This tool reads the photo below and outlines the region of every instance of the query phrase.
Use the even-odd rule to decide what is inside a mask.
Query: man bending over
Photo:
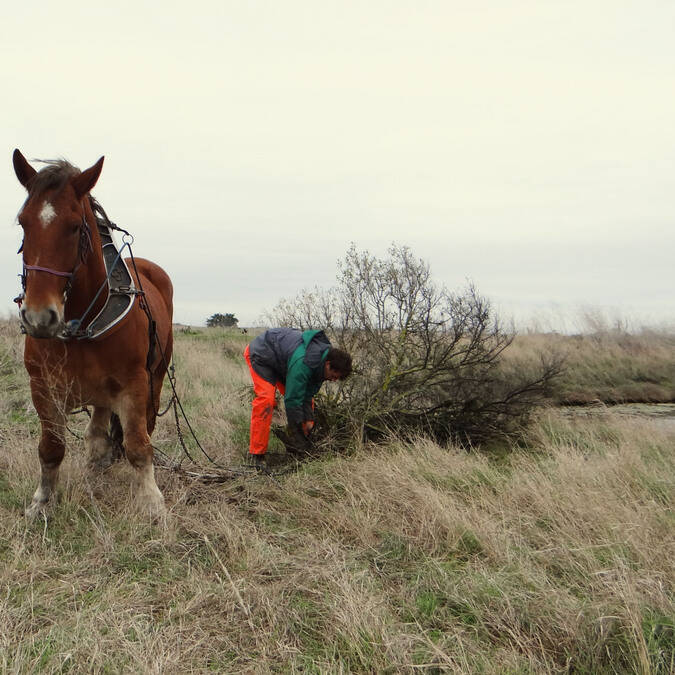
[[[249,458],[254,465],[262,465],[265,460],[275,401],[275,388],[283,393],[290,436],[295,445],[301,447],[307,444],[309,435],[314,425],[313,398],[325,380],[334,381],[345,378],[352,372],[351,356],[344,351],[333,347],[322,330],[312,330],[302,331],[290,328],[272,328],[255,338],[245,349],[244,356],[248,364],[253,382],[255,396],[252,405],[250,433]]]

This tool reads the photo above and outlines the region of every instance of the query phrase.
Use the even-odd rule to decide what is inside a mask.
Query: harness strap
[[[26,265],[24,262],[23,267],[24,271],[40,271],[44,272],[49,273],[56,276],[67,277],[69,278],[73,276],[73,272],[63,272],[44,267],[39,266],[35,265]]]
[[[107,333],[125,318],[133,306],[136,296],[144,295],[142,288],[138,290],[122,256],[124,249],[128,249],[131,256],[131,244],[133,237],[125,230],[112,223],[99,203],[89,194],[89,203],[93,212],[101,243],[106,276],[83,314],[78,318],[69,321],[59,339],[96,339]],[[22,274],[20,275],[23,292],[13,300],[21,307],[26,291],[27,271],[42,272],[67,279],[63,294],[66,303],[76,273],[92,249],[91,230],[86,217],[86,211],[83,212],[78,249],[78,260],[72,272],[65,272],[37,265],[27,265],[24,259]],[[81,327],[101,295],[105,290],[107,297],[102,309],[90,321],[86,328]],[[124,233],[122,246],[118,249],[112,237],[112,229]],[[23,243],[17,253],[23,251]]]

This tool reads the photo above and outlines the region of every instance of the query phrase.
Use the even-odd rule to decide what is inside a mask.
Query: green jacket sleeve
[[[297,424],[305,421],[305,415],[303,409],[304,405],[309,392],[309,399],[313,395],[310,389],[310,382],[312,373],[308,366],[304,363],[302,358],[296,358],[291,360],[287,373],[285,393],[284,398],[287,417],[289,424]]]

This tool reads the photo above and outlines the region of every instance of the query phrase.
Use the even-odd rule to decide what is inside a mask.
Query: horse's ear
[[[30,182],[38,172],[28,163],[28,162],[19,150],[15,148],[13,155],[13,164],[16,175],[20,183],[27,189]]]
[[[105,157],[101,157],[94,165],[72,179],[72,184],[78,197],[81,198],[94,187],[100,175]]]

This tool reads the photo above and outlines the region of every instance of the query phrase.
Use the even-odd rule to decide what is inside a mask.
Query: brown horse
[[[113,449],[108,431],[111,420],[120,419],[126,456],[136,471],[138,483],[135,493],[140,505],[155,516],[164,513],[164,499],[155,482],[150,441],[156,417],[163,380],[172,351],[172,284],[167,274],[155,264],[145,259],[126,260],[131,289],[127,297],[130,307],[116,325],[93,336],[86,330],[90,320],[107,307],[107,298],[113,295],[102,249],[102,238],[94,212],[95,200],[88,195],[102,173],[103,157],[82,173],[66,161],[49,162],[38,173],[17,149],[12,157],[16,175],[29,194],[17,218],[23,230],[23,272],[24,294],[19,298],[21,323],[26,334],[24,360],[30,379],[32,399],[42,424],[39,451],[42,477],[25,515],[34,516],[44,508],[54,491],[65,450],[66,415],[78,406],[93,406],[93,412],[84,437],[91,468],[109,465]]]

